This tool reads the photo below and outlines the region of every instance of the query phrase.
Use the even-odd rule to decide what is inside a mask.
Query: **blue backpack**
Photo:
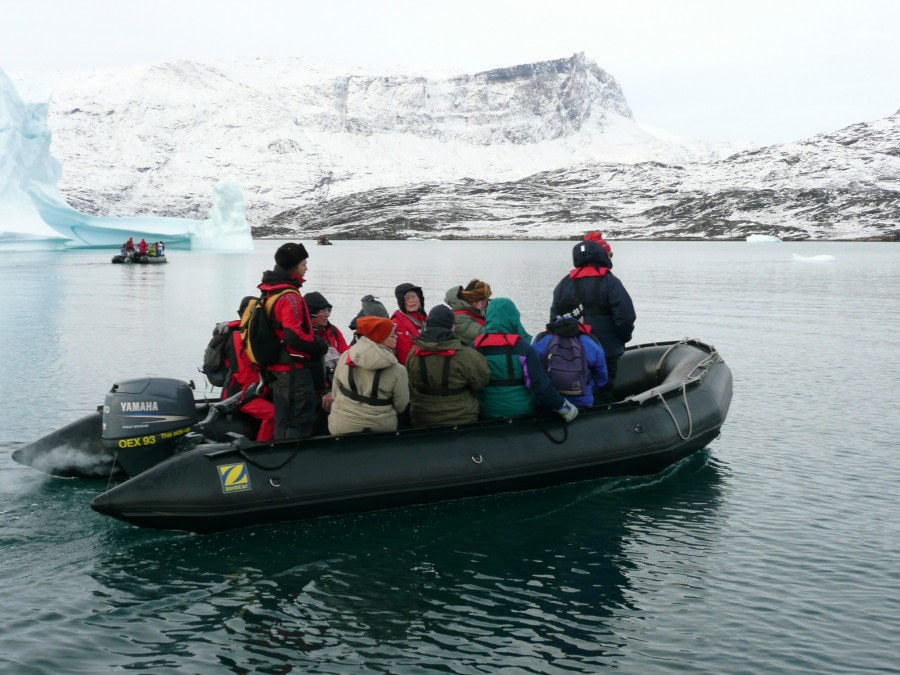
[[[579,336],[569,337],[562,337],[554,334],[550,341],[542,362],[554,387],[564,396],[580,396],[585,394],[588,390],[589,371],[587,358]]]

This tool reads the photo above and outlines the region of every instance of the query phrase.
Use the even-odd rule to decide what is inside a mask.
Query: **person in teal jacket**
[[[486,357],[490,373],[490,380],[487,386],[477,393],[481,409],[481,417],[489,419],[512,418],[535,414],[535,409],[553,409],[568,422],[577,416],[577,408],[566,400],[556,389],[551,382],[530,342],[531,338],[521,324],[519,311],[509,298],[497,298],[491,300],[487,307],[485,318],[485,332],[476,338],[473,346]]]

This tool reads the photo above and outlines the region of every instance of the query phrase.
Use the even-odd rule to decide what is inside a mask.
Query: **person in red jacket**
[[[273,440],[275,432],[275,412],[274,405],[268,397],[269,392],[267,387],[257,390],[261,377],[260,371],[248,358],[244,349],[240,326],[241,321],[239,319],[228,323],[230,334],[230,340],[226,349],[226,365],[229,369],[230,377],[223,388],[222,395],[223,400],[241,391],[248,400],[240,402],[239,408],[242,412],[260,420],[260,426],[255,440],[263,442]],[[238,315],[242,316],[247,304],[254,299],[252,295],[244,298],[238,311]]]
[[[143,237],[138,244],[138,254],[142,256],[146,255],[148,251],[148,244]]]
[[[395,288],[395,296],[397,300],[399,309],[395,311],[391,318],[395,325],[397,338],[396,354],[399,364],[405,365],[410,351],[413,346],[413,340],[418,338],[425,325],[426,317],[424,310],[424,297],[421,287],[408,283],[402,283]]]
[[[285,243],[274,254],[275,267],[263,273],[262,281],[258,286],[266,301],[276,295],[270,314],[275,332],[284,348],[281,358],[268,369],[275,377],[273,392],[275,411],[275,440],[301,439],[311,436],[316,415],[317,403],[316,388],[312,368],[317,365],[321,368],[321,360],[327,351],[327,346],[323,340],[315,336],[309,311],[300,291],[308,266],[308,255],[304,246],[298,243]]]

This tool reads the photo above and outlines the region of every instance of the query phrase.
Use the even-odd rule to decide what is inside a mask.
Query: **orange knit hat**
[[[390,319],[372,316],[364,316],[357,319],[356,333],[364,336],[377,343],[381,343],[391,335],[394,330],[394,324]]]

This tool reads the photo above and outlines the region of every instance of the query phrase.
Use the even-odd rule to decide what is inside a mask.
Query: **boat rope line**
[[[690,407],[687,398],[687,382],[683,382],[681,388],[682,394],[688,420],[688,430],[686,435],[681,432],[680,426],[674,414],[662,393],[657,392],[657,395],[661,401],[665,409],[672,419],[679,437],[683,440],[688,440],[692,433],[693,422]]]
[[[115,451],[112,463],[110,467],[110,471],[107,480],[106,491],[110,490],[110,487],[114,473],[117,461],[118,451]]]

